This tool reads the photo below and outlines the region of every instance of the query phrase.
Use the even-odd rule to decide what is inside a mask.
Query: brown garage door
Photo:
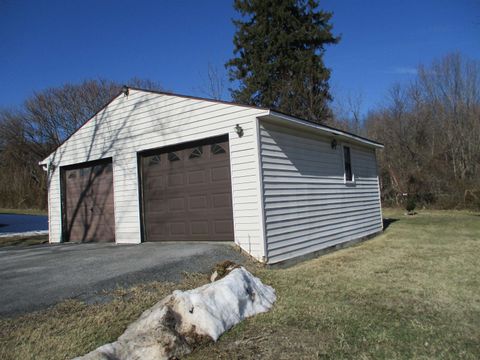
[[[222,137],[165,149],[141,155],[142,190],[144,229],[147,241],[228,241],[233,240],[233,224],[230,170],[228,138]]]
[[[115,240],[112,162],[108,160],[80,166],[64,168],[62,172],[63,190],[63,228],[66,241],[81,242],[111,242]]]

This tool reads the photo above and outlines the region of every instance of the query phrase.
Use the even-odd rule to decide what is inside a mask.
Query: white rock
[[[189,291],[176,291],[143,313],[136,321],[129,325],[125,332],[113,343],[104,345],[84,356],[75,359],[93,360],[156,359],[165,359],[182,356],[191,352],[192,346],[203,340],[216,341],[220,335],[247,317],[268,311],[276,300],[275,292],[273,288],[264,284],[242,267],[233,270],[225,277],[217,281]]]

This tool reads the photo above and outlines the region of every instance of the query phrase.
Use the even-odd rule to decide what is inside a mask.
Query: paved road
[[[96,293],[102,290],[115,288],[117,285],[126,286],[145,281],[157,280],[164,281],[179,281],[182,277],[182,272],[208,272],[217,262],[229,259],[238,263],[244,263],[246,259],[227,243],[145,243],[138,245],[84,244],[39,245],[26,248],[0,248],[0,315],[11,315],[47,307],[67,298],[79,298],[87,301],[97,298]]]
[[[18,233],[36,231],[44,231],[48,230],[48,217],[43,215],[33,215],[11,214],[0,214],[0,234],[5,233]]]

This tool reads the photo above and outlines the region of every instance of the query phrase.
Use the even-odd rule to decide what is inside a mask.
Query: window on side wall
[[[353,182],[353,176],[351,160],[351,156],[350,147],[346,146],[343,146],[344,162],[344,174],[345,182]]]

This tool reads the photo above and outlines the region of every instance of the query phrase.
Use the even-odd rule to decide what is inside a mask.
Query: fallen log
[[[130,324],[122,335],[115,342],[104,345],[85,355],[74,359],[81,360],[130,360],[139,359],[150,360],[179,358],[191,352],[195,347],[206,342],[216,341],[223,333],[246,318],[269,310],[272,306],[276,299],[275,291],[272,287],[265,285],[244,268],[240,267],[234,269],[227,275],[219,280],[195,289],[186,291],[175,291],[142,314],[139,319]]]

